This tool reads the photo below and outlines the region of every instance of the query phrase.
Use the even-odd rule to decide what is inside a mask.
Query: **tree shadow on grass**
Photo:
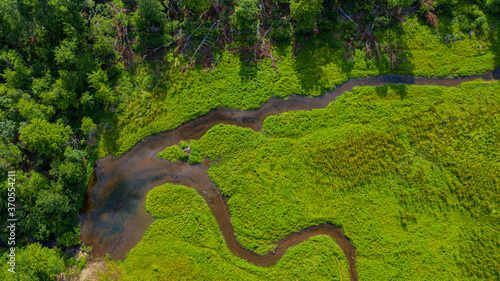
[[[408,93],[408,85],[400,84],[384,84],[386,85],[376,87],[375,90],[378,96],[385,98],[390,90],[397,94],[400,98],[400,99],[404,99],[407,97]]]
[[[241,66],[240,64],[240,69],[238,73],[240,77],[243,82],[248,82],[253,80],[257,77],[258,69],[257,64],[256,64],[252,62],[248,62],[247,60],[243,59],[240,56]]]
[[[299,84],[300,82],[301,93],[297,93],[295,94],[318,95],[324,94],[326,87],[325,82],[321,81],[324,76],[324,72],[320,67],[323,62],[323,58],[328,55],[328,49],[324,49],[320,50],[314,36],[311,42],[305,42],[294,58],[293,69],[294,67]]]
[[[251,47],[245,45],[240,49],[239,54],[240,64],[240,68],[238,73],[242,82],[248,82],[253,80],[257,77],[258,69],[258,65],[255,61],[255,58],[253,53]]]

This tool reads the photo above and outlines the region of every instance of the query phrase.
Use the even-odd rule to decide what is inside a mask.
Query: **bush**
[[[142,84],[143,84],[144,89],[151,90],[156,87],[158,83],[158,79],[156,75],[147,75],[144,79]]]
[[[382,17],[377,17],[375,20],[376,24],[381,27],[387,27],[393,24],[394,20],[393,21],[392,17],[380,16]]]
[[[292,33],[291,29],[289,27],[281,26],[277,28],[273,28],[270,35],[272,39],[273,39],[279,42],[284,42],[288,41],[291,37]]]
[[[483,32],[487,27],[487,20],[485,16],[484,15],[479,17],[474,21],[474,25],[476,32]]]
[[[253,32],[253,29],[256,25],[255,17],[259,11],[257,7],[257,0],[242,0],[237,2],[234,13],[232,17],[232,23],[234,27],[240,31],[248,31]]]
[[[410,7],[415,1],[416,0],[388,0],[389,4],[394,7],[399,7],[403,9],[406,9]]]
[[[500,12],[500,0],[487,0],[487,5],[486,5],[489,10],[493,13],[499,14]]]
[[[16,251],[16,262],[15,275],[7,271],[9,266],[6,262],[2,262],[2,265],[0,273],[0,280],[56,280],[56,276],[65,269],[63,258],[61,256],[60,250],[46,248],[37,243],[26,246],[28,247]]]
[[[189,157],[189,164],[193,165],[194,164],[198,164],[203,162],[203,157],[200,152],[200,146],[196,140],[192,140],[191,142],[190,140],[190,145],[191,149]]]
[[[181,149],[186,149],[189,145],[190,144],[186,141],[180,141],[179,145]]]
[[[180,0],[179,2],[184,9],[189,9],[197,13],[204,13],[208,11],[211,6],[211,5],[210,1],[206,0]]]
[[[161,159],[165,159],[171,161],[182,161],[187,160],[188,156],[179,146],[175,145],[174,146],[168,147],[159,153],[158,153],[157,157]]]

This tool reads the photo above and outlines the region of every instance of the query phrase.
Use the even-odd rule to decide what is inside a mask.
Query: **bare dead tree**
[[[144,54],[143,59],[147,58],[149,56],[154,54],[158,51],[164,48],[166,48],[173,42],[171,42],[167,45],[163,45],[152,50],[150,50],[149,46],[147,47],[145,51],[145,56]]]
[[[349,61],[353,61],[354,59],[354,54],[356,47],[355,49],[354,42],[354,38],[351,37],[348,41],[344,43],[344,46],[348,48],[346,50],[344,53],[344,58]]]
[[[425,20],[426,18],[427,23],[436,28],[439,26],[439,21],[438,17],[434,14],[435,9],[433,5],[434,0],[425,0],[422,2],[422,6],[424,7],[426,11],[424,15]]]
[[[71,135],[70,138],[70,140],[64,144],[63,143],[63,147],[67,147],[69,145],[73,146],[75,148],[79,148],[80,146],[80,142],[78,138],[75,137],[77,136]]]

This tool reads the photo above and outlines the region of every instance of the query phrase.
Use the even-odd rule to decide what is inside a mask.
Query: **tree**
[[[23,98],[19,100],[16,106],[19,111],[20,116],[25,120],[30,120],[36,118],[47,120],[55,113],[53,107],[37,103],[33,100],[28,100]]]
[[[95,90],[95,97],[102,103],[106,105],[114,104],[117,100],[111,87],[107,85],[108,79],[107,72],[99,68],[98,70],[94,71],[90,74],[88,76],[93,89]]]
[[[141,42],[139,46],[143,49],[149,47],[153,48],[164,44],[165,40],[164,32],[166,20],[166,16],[163,12],[164,8],[158,0],[137,0],[138,9],[132,17],[132,22],[138,31]]]
[[[209,1],[205,0],[181,0],[179,1],[180,5],[197,13],[202,13],[208,11],[209,7],[210,9],[211,4]]]
[[[0,138],[3,138],[1,139],[11,141],[13,140],[15,136],[16,126],[15,122],[6,119],[2,119],[1,121],[0,119]]]
[[[23,58],[19,53],[14,50],[0,50],[0,61],[2,61],[3,67],[0,68],[0,70],[3,70],[3,73],[0,73],[0,79],[2,78],[10,88],[17,89],[21,89],[25,88],[28,84],[29,79],[29,70]]]
[[[69,161],[65,161],[61,163],[55,163],[53,169],[49,171],[51,175],[56,176],[61,180],[62,180],[66,189],[73,187],[77,185],[79,181],[81,181],[83,173],[83,168],[82,163],[77,163]],[[52,163],[57,162],[56,160]]]
[[[28,234],[39,240],[45,240],[49,238],[52,233],[59,237],[65,232],[72,231],[75,225],[72,219],[76,216],[74,208],[71,204],[71,199],[62,194],[58,193],[58,189],[63,189],[59,184],[54,184],[48,188],[52,190],[41,190],[37,195],[35,206],[26,206],[29,210],[28,215],[22,220],[22,225]]]
[[[74,232],[67,232],[57,238],[57,242],[61,245],[65,247],[70,247],[75,245],[79,242],[78,238]]]
[[[500,0],[487,0],[486,3],[488,10],[489,8],[492,13],[500,13]]]
[[[85,136],[89,136],[97,130],[97,126],[96,125],[90,117],[84,117],[82,120],[81,130]]]
[[[4,142],[0,140],[0,178],[6,175],[8,170],[13,170],[11,169],[23,159],[22,154],[20,150],[16,145],[9,143],[5,144]]]
[[[25,146],[27,146],[30,151],[42,154],[49,155],[60,151],[60,147],[69,140],[69,138],[72,133],[70,126],[65,126],[61,124],[54,124],[42,119],[34,118],[29,125],[21,129],[19,138]]]
[[[232,17],[232,24],[240,31],[251,31],[251,29],[255,28],[255,17],[259,12],[257,5],[257,0],[240,0],[236,5],[234,13]]]
[[[296,21],[294,31],[297,33],[302,33],[309,32],[315,29],[317,20],[321,12],[322,8],[322,0],[291,0],[290,8],[290,12],[292,16]]]
[[[6,262],[2,262],[2,266],[0,276],[0,280],[34,280],[55,280],[57,275],[65,269],[64,261],[59,250],[55,249],[44,248],[40,244],[36,243],[27,246],[27,247],[16,252],[16,262],[15,275],[7,271],[10,266]]]

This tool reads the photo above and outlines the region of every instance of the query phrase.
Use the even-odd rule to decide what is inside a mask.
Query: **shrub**
[[[181,149],[186,149],[189,145],[190,144],[186,141],[180,141],[179,145]]]
[[[75,245],[78,243],[78,239],[75,234],[74,232],[67,232],[57,238],[57,242],[61,245],[65,247],[70,247]]]
[[[270,34],[271,38],[279,42],[284,42],[290,39],[292,34],[292,32],[290,28],[289,27],[281,26],[280,27],[274,28],[273,29]]]
[[[158,153],[157,157],[161,159],[165,159],[171,161],[182,161],[187,160],[188,156],[179,146],[175,145],[174,146],[168,147],[159,153]]]

